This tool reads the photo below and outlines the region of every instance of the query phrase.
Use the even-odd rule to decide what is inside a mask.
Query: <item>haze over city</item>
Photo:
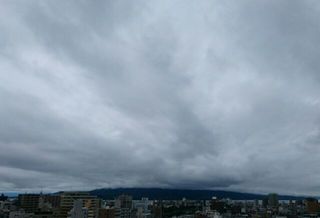
[[[0,192],[54,192],[64,190],[90,190],[98,188],[137,187],[226,190],[254,193],[267,193],[274,192],[282,194],[319,196],[320,166],[320,51],[319,47],[320,31],[320,2],[315,0],[299,1],[295,0],[191,1],[180,0],[142,1],[71,1],[2,0],[0,6]]]

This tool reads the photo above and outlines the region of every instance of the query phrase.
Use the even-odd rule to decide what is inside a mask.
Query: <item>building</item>
[[[40,194],[21,194],[19,195],[18,196],[18,205],[22,210],[23,208],[26,213],[35,213],[38,209],[39,204]]]
[[[126,195],[120,195],[115,201],[115,217],[122,218],[129,218],[133,217],[131,215],[133,203],[132,202],[132,196]]]
[[[148,198],[142,198],[141,200],[137,201],[134,202],[134,208],[143,208],[143,212],[148,212],[149,210],[149,205],[151,205],[151,203]]]
[[[155,218],[162,218],[163,216],[163,210],[161,202],[159,205],[153,205],[152,210],[152,217]]]
[[[88,218],[88,209],[85,207],[83,207],[83,200],[82,200],[79,199],[74,201],[74,205],[70,212],[69,213],[69,214],[68,218]]]
[[[60,206],[61,196],[56,194],[55,195],[51,194],[49,196],[49,194],[47,195],[43,195],[42,197],[44,202],[47,203],[51,204],[52,208],[59,208]]]
[[[132,196],[126,195],[121,195],[116,199],[115,206],[118,208],[127,208],[132,209]]]
[[[8,197],[6,196],[2,193],[0,196],[0,201],[4,201],[8,200]]]
[[[224,201],[220,200],[216,198],[212,198],[212,199],[210,203],[210,210],[213,211],[217,211],[221,214],[226,212],[226,207],[227,203]]]
[[[46,212],[40,211],[38,212],[36,212],[33,216],[33,218],[56,218],[58,217],[57,215],[59,214],[55,214],[51,211]]]
[[[151,204],[151,203],[148,198],[142,198],[142,199],[138,201],[134,201],[134,208],[136,211],[136,217],[139,218],[144,218],[151,217],[151,212],[149,208],[149,207]]]
[[[115,208],[100,208],[99,211],[98,217],[101,218],[115,218]]]
[[[319,209],[319,204],[317,199],[311,198],[306,198],[305,201],[305,205],[306,213],[311,214],[316,214],[318,213],[320,208]]]
[[[32,213],[27,213],[23,210],[18,210],[20,211],[11,211],[9,215],[9,218],[34,218],[34,214]]]
[[[70,211],[74,206],[74,202],[77,200],[82,200],[83,206],[87,208],[88,210],[88,218],[96,218],[98,214],[98,210],[100,207],[101,203],[100,199],[99,199],[95,196],[90,195],[89,192],[62,192],[60,196],[60,218],[67,218]]]
[[[0,210],[6,210],[10,211],[12,210],[16,210],[16,206],[14,205],[12,201],[0,201]]]
[[[277,207],[279,203],[278,196],[278,195],[274,193],[270,193],[272,194],[269,194],[267,200],[268,198],[268,206],[273,207]]]

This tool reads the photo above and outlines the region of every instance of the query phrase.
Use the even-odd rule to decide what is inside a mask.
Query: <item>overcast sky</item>
[[[286,194],[305,194],[320,195],[320,1],[272,0],[188,1],[184,0],[136,1],[34,1],[2,0],[0,8],[0,191],[40,191],[75,190],[108,187],[161,187],[203,189],[220,189],[261,193],[276,192]]]

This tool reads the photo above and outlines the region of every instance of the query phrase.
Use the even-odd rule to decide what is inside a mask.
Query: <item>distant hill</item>
[[[0,195],[3,194],[6,196],[10,197],[8,198],[13,198],[18,196],[20,194],[17,192],[0,192]]]
[[[143,197],[147,197],[152,200],[156,199],[163,200],[176,200],[184,198],[196,200],[205,200],[210,199],[214,196],[220,198],[229,198],[235,200],[252,200],[256,199],[261,200],[267,196],[260,194],[244,193],[227,191],[207,190],[198,190],[176,189],[172,189],[150,188],[117,188],[115,189],[97,189],[90,192],[93,195],[95,195],[107,200],[115,199],[118,196],[122,194],[127,194],[133,196],[134,199],[140,199]],[[301,200],[305,197],[289,196],[279,196],[279,200]]]

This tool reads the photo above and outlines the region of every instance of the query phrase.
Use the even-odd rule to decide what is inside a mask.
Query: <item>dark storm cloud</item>
[[[248,1],[214,1],[104,1],[69,1],[65,2],[51,1],[3,1],[0,10],[0,149],[0,190],[48,190],[88,189],[102,187],[150,187],[217,188],[257,192],[308,193],[317,194],[320,171],[318,167],[320,132],[320,107],[319,52],[317,40],[320,36],[319,15],[320,5],[315,1]]]

